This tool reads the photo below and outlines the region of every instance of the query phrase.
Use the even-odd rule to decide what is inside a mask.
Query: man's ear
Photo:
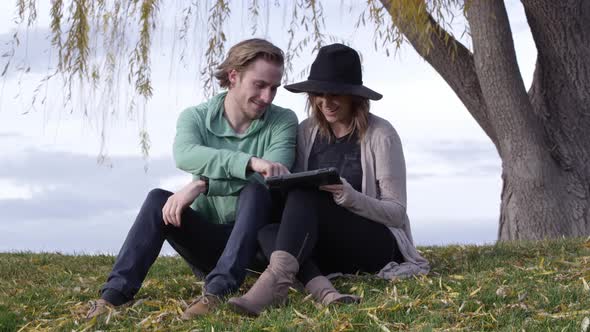
[[[230,83],[230,87],[233,87],[238,80],[240,75],[238,71],[234,69],[231,69],[228,74],[228,78]]]

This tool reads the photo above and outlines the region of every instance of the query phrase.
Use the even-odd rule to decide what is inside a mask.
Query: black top
[[[339,138],[332,137],[330,143],[328,138],[322,137],[318,131],[308,160],[308,169],[313,170],[323,168],[334,167],[338,169],[340,176],[350,183],[353,188],[361,193],[362,190],[362,180],[361,151],[356,133],[349,134]]]

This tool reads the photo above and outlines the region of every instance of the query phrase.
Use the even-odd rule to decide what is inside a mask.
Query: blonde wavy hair
[[[356,133],[359,141],[363,140],[367,130],[370,107],[370,103],[369,99],[357,96],[352,96],[352,119],[350,127],[351,131],[351,134]],[[317,105],[313,100],[317,97],[312,93],[307,93],[308,98],[307,101],[308,116],[312,118],[314,122],[318,124],[319,128],[319,133],[322,137],[327,138],[330,143],[333,137],[329,123]]]
[[[223,88],[230,88],[229,71],[234,70],[239,72],[243,72],[247,66],[255,60],[261,58],[281,66],[284,65],[284,52],[278,47],[266,40],[254,38],[252,39],[245,40],[231,47],[226,58],[216,69],[214,76],[218,81],[220,86]]]

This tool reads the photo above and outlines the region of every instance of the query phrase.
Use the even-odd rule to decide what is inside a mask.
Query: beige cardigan
[[[355,190],[349,184],[345,183],[343,196],[335,197],[336,203],[359,215],[387,226],[395,237],[404,259],[403,263],[390,262],[376,275],[382,278],[389,279],[428,273],[430,268],[427,260],[420,255],[414,246],[408,217],[406,213],[406,175],[405,164],[401,142],[397,132],[388,121],[370,113],[368,129],[361,143],[361,163],[363,172],[362,185],[362,193]],[[308,169],[308,161],[315,138],[319,128],[310,117],[299,124],[297,139],[297,155],[295,167],[295,171],[303,171]]]

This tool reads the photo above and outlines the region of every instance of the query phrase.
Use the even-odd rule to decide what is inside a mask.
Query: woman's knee
[[[290,191],[287,196],[287,204],[294,204],[306,207],[306,208],[310,207],[315,206],[323,201],[327,193],[316,189],[297,188]]]

